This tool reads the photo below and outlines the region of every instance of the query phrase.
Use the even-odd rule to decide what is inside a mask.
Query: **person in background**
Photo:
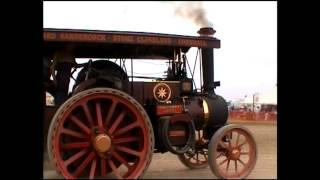
[[[61,105],[68,97],[69,84],[71,75],[71,70],[76,64],[74,52],[74,48],[71,44],[67,44],[65,47],[55,52],[53,58],[53,62],[50,69],[53,77],[53,79],[56,85],[56,90],[54,96],[54,101],[55,105]],[[56,70],[56,75],[55,73]]]

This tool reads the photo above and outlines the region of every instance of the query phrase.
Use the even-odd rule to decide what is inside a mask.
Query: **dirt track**
[[[252,173],[247,177],[250,179],[277,179],[277,124],[242,124],[251,130],[255,136],[258,147],[258,159],[255,168]],[[206,169],[191,170],[187,168],[180,162],[176,156],[170,153],[166,153],[164,154],[154,154],[153,159],[150,166],[145,175],[144,178],[149,179],[187,179],[191,178],[204,179],[217,179],[217,177],[212,174],[209,167],[205,168]],[[53,167],[47,166],[48,162],[44,162],[44,178],[60,178],[52,168]]]

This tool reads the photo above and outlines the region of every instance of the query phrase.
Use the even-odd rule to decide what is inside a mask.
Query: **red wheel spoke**
[[[142,153],[128,148],[126,147],[120,146],[116,146],[116,150],[117,148],[118,150],[126,153],[129,154],[136,156],[140,158]]]
[[[185,154],[189,157],[192,157],[196,154],[187,153]]]
[[[137,127],[138,127],[138,123],[136,122],[134,123],[133,123],[125,127],[118,130],[117,131],[114,135],[116,135],[114,136],[120,135],[133,129]]]
[[[82,107],[84,111],[86,117],[90,125],[90,127],[94,126],[93,122],[93,118],[92,117],[89,109],[87,105],[86,104],[82,104]]]
[[[238,169],[237,166],[237,160],[233,161],[235,162],[235,168],[236,174]]]
[[[216,160],[217,159],[223,155],[223,153],[221,151],[218,156],[217,154]]]
[[[187,154],[188,158],[188,160],[192,160],[190,159],[193,158],[195,154],[190,154],[190,157],[189,154]]]
[[[108,113],[106,118],[105,121],[105,125],[107,125],[111,119],[112,116],[118,103],[117,101],[113,101],[111,106],[109,110],[108,108]]]
[[[241,143],[243,144],[238,145],[238,149],[239,148],[244,145],[247,144],[247,140],[244,141],[246,142]]]
[[[222,165],[229,160],[227,157],[226,159],[219,163],[219,165]]]
[[[74,143],[66,143],[62,145],[62,149],[66,150],[71,149],[87,148],[91,145],[90,144],[89,142],[78,142]]]
[[[232,132],[233,131],[231,131],[228,138],[228,142],[229,148],[232,148],[231,142]]]
[[[90,129],[84,124],[75,116],[74,115],[70,115],[70,117],[71,121],[77,125],[77,126],[81,128],[81,130],[83,130],[86,134],[90,134]]]
[[[113,143],[116,144],[127,143],[137,141],[139,141],[139,138],[135,137],[125,137],[121,138],[113,139]]]
[[[227,147],[225,143],[221,141],[220,140],[219,145],[220,145],[224,148],[228,149],[227,148]]]
[[[102,158],[101,159],[101,175],[102,177],[106,176],[106,160]]]
[[[240,135],[240,133],[238,133],[236,141],[236,146],[238,146]]]
[[[230,162],[230,159],[228,159],[227,166],[226,167],[226,171],[228,171]]]
[[[115,175],[116,175],[117,179],[123,179],[119,171],[113,162],[114,161],[108,160],[108,163]]]
[[[203,151],[204,156],[205,155],[208,155],[208,151]]]
[[[99,127],[103,127],[103,124],[101,110],[101,106],[99,102],[97,102],[96,105],[96,113],[98,124]]]
[[[205,161],[208,161],[207,155],[205,154],[204,153]]]
[[[240,159],[238,159],[241,164],[245,166],[245,163]]]
[[[95,156],[95,153],[93,152],[91,152],[86,158],[80,165],[80,167],[79,165],[74,173],[74,176],[77,177],[79,177],[84,170],[87,166],[92,160]]]
[[[193,156],[192,159],[197,160],[195,156]]]
[[[249,155],[249,153],[247,152],[241,152],[240,155]]]
[[[75,154],[68,159],[64,162],[66,166],[66,167],[70,164],[78,159],[85,154],[88,150],[89,149],[84,149],[79,152]]]
[[[95,175],[96,167],[97,162],[95,158],[92,162],[90,172],[89,179],[94,179]]]
[[[112,154],[113,158],[114,157],[120,162],[129,168],[130,168],[130,166],[126,160],[122,157],[115,151],[113,151]]]
[[[86,137],[82,134],[78,132],[76,132],[72,130],[64,128],[63,128],[61,132],[62,133],[66,135],[67,135],[79,138],[84,138]]]
[[[200,154],[196,153],[196,160],[198,164],[199,162],[199,155]]]
[[[121,123],[124,118],[124,117],[126,114],[125,110],[124,112],[123,110],[121,113],[117,118],[110,128],[109,130],[109,134],[113,134],[113,133],[116,129],[120,123]]]

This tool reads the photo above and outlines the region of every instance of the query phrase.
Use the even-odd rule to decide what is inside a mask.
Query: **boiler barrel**
[[[221,96],[217,95],[209,95],[205,96],[195,96],[190,98],[189,101],[186,105],[186,107],[191,115],[197,130],[200,130],[204,128],[216,127],[220,127],[226,124],[228,117],[228,109],[226,101]]]
[[[228,107],[226,102],[224,98],[218,95],[210,95],[212,96],[208,96],[204,97],[204,101],[207,103],[208,107],[208,118],[209,119],[205,120],[205,126],[207,127],[211,127],[222,126],[225,124],[226,124],[228,117]]]

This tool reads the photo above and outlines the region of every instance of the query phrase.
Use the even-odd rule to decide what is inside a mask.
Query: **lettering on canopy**
[[[212,41],[210,42],[200,39],[195,39],[179,37],[180,38],[170,37],[149,36],[143,35],[134,35],[112,34],[95,33],[73,32],[50,32],[46,31],[42,34],[45,41],[58,41],[81,42],[96,42],[117,43],[140,44],[158,45],[179,46],[207,47],[214,44]]]

